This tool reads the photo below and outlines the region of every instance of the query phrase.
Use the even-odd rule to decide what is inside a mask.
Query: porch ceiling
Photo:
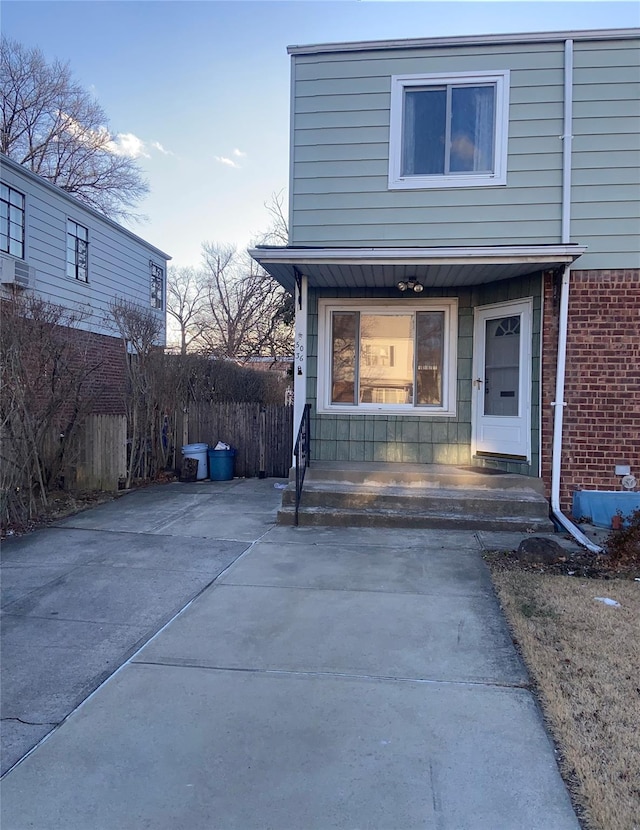
[[[250,255],[289,292],[293,293],[297,273],[307,276],[309,286],[319,288],[392,288],[401,280],[414,278],[428,288],[453,288],[488,283],[557,268],[573,262],[587,249],[583,246],[569,245],[510,246],[463,248],[348,248],[344,249],[330,248],[260,247],[249,250]]]

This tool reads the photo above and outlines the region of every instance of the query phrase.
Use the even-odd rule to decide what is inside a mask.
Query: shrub
[[[609,534],[605,542],[605,550],[613,566],[618,567],[640,566],[640,508],[632,513],[627,524],[623,524],[620,529],[614,530]]]

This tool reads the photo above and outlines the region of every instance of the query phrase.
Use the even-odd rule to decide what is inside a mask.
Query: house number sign
[[[299,333],[296,339],[294,351],[294,355],[297,368],[297,374],[302,376],[304,361],[305,351],[303,339],[303,334]]]

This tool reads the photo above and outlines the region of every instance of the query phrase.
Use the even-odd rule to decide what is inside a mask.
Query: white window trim
[[[149,260],[150,295],[150,306],[153,311],[160,312],[164,312],[166,307],[166,268],[164,264],[159,264],[153,260]],[[161,305],[157,306],[153,304],[153,269],[154,267],[159,269],[162,273],[161,284]]]
[[[67,216],[65,227],[65,278],[73,282],[77,285],[89,285],[90,281],[90,236],[91,232],[90,228],[71,216]],[[87,256],[86,279],[81,279],[76,276],[69,276],[67,272],[68,263],[67,256],[67,248],[70,223],[85,230],[87,234],[86,244],[87,246]],[[70,234],[76,238],[75,234]]]
[[[383,414],[428,417],[451,417],[456,415],[457,397],[457,350],[458,328],[458,300],[454,298],[432,298],[403,300],[387,299],[327,299],[318,300],[318,365],[317,392],[317,412],[324,414],[348,414],[352,415]],[[441,407],[409,404],[401,405],[367,404],[348,405],[331,403],[331,314],[335,311],[358,311],[362,313],[386,311],[390,313],[412,311],[445,311],[443,383],[443,403]]]
[[[392,76],[391,81],[390,133],[389,140],[389,189],[422,189],[435,188],[505,186],[507,182],[507,159],[510,70],[468,72],[417,74]],[[404,96],[405,89],[417,86],[423,86],[453,84],[458,85],[473,85],[478,83],[486,84],[495,83],[496,87],[495,108],[495,144],[494,149],[495,171],[491,173],[402,176],[402,135]]]
[[[10,250],[1,250],[0,253],[4,256],[23,261],[27,260],[27,241],[28,237],[27,230],[27,194],[5,181],[2,181],[3,186],[23,197],[22,218],[22,253],[18,255],[11,253]],[[7,246],[10,248],[9,226],[7,226]],[[8,210],[10,215],[10,196],[9,198]]]

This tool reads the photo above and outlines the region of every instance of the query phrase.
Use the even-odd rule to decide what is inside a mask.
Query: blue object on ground
[[[610,528],[612,518],[619,510],[627,523],[633,511],[640,509],[640,492],[606,491],[583,490],[574,492],[572,512],[575,520],[588,519],[598,527]]]
[[[209,467],[209,479],[215,481],[221,481],[232,480],[234,476],[234,460],[236,453],[235,449],[231,448],[227,450],[208,449]]]

